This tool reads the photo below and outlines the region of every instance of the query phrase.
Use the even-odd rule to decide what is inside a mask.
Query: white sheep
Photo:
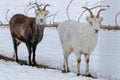
[[[77,72],[76,70],[77,75],[80,75],[80,66],[81,58],[81,54],[84,54],[85,55],[86,65],[86,70],[85,75],[87,76],[91,76],[90,72],[89,71],[89,61],[90,55],[95,48],[97,43],[98,37],[98,32],[100,28],[100,23],[101,23],[103,19],[104,18],[99,16],[101,11],[106,10],[104,9],[100,9],[97,14],[97,16],[94,16],[92,12],[89,8],[85,7],[82,7],[89,11],[90,15],[91,16],[87,16],[86,19],[89,22],[87,23],[79,23],[75,21],[71,20],[67,20],[61,23],[58,27],[58,31],[60,39],[62,46],[64,57],[64,62],[63,67],[65,72],[69,72],[68,62],[68,58],[71,52],[74,52],[76,56],[77,60]]]

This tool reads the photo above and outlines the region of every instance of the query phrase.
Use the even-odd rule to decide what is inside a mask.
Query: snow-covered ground
[[[25,66],[23,64],[23,66],[16,64],[18,63],[12,62],[6,62],[2,60],[0,60],[0,80],[93,80],[92,78],[88,78],[80,76],[78,77],[77,78],[75,74],[71,72],[66,74],[63,74],[61,71],[48,69],[42,69],[44,68],[39,69],[35,67]],[[102,79],[97,79],[100,80],[104,80]]]
[[[93,75],[98,77],[98,79],[96,80],[120,80],[120,54],[120,31],[113,31],[101,30],[99,34],[99,37],[97,46],[91,56],[90,67],[90,71]],[[70,73],[62,73],[61,71],[57,70],[37,68],[28,66],[20,65],[15,62],[5,62],[4,60],[0,60],[0,80],[48,80],[94,80],[94,79],[81,76],[76,76],[75,72],[76,66],[76,62],[75,55],[73,54],[71,54],[69,58]],[[62,69],[63,60],[63,56],[58,34],[56,29],[54,28],[46,28],[44,34],[45,32],[42,42],[38,45],[36,53],[36,57],[37,63],[46,65],[52,67],[60,69]],[[20,13],[24,13],[24,10],[29,1],[34,2],[34,0],[12,0],[8,1],[9,0],[3,0],[5,1],[0,1],[1,3],[0,8],[1,10],[0,15],[0,20],[6,22],[5,19],[5,15],[8,8],[10,9],[10,11],[8,15],[8,20],[13,14]],[[0,54],[1,54],[8,57],[12,57],[13,55],[13,46],[9,30],[9,28],[0,28]],[[58,15],[55,20],[58,21],[62,21],[66,19],[67,19],[65,11],[67,5],[69,1],[70,0],[42,0],[43,3],[49,3],[51,6],[47,8],[49,9],[51,14],[56,12],[56,11],[60,9],[60,11]],[[95,3],[95,1],[93,0],[83,0],[81,3],[81,0],[75,0],[72,5],[70,12],[69,10],[71,18],[76,20],[80,13],[80,6],[84,6],[84,5],[86,1],[91,2],[91,4]],[[23,43],[19,46],[18,53],[19,59],[25,60],[28,61],[28,55],[26,47]],[[82,75],[84,73],[85,69],[84,55],[83,57],[82,55],[81,71]],[[34,16],[33,11],[28,13],[31,14],[29,15]],[[39,2],[39,0],[35,0],[35,1]],[[80,20],[84,21],[86,20],[82,19]],[[96,0],[96,2],[99,1],[101,0]]]

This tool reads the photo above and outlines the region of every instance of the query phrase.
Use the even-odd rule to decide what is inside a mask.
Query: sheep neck
[[[44,31],[44,26],[42,25],[36,25],[36,30],[37,34],[39,34]]]

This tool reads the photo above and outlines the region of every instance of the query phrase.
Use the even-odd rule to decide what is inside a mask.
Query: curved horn
[[[99,18],[100,12],[105,10],[107,9],[100,9],[97,14],[97,18]]]
[[[89,11],[91,18],[95,17],[94,16],[92,12],[89,8],[85,7],[81,7]]]
[[[46,10],[46,7],[51,5],[47,4],[46,4],[43,9],[44,10]]]
[[[40,10],[39,5],[36,3],[34,3],[37,7],[38,10]]]

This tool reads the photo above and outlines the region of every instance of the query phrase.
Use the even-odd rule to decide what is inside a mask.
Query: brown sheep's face
[[[36,24],[41,25],[45,24],[45,21],[47,16],[49,12],[46,10],[37,10],[35,11],[36,17]]]

